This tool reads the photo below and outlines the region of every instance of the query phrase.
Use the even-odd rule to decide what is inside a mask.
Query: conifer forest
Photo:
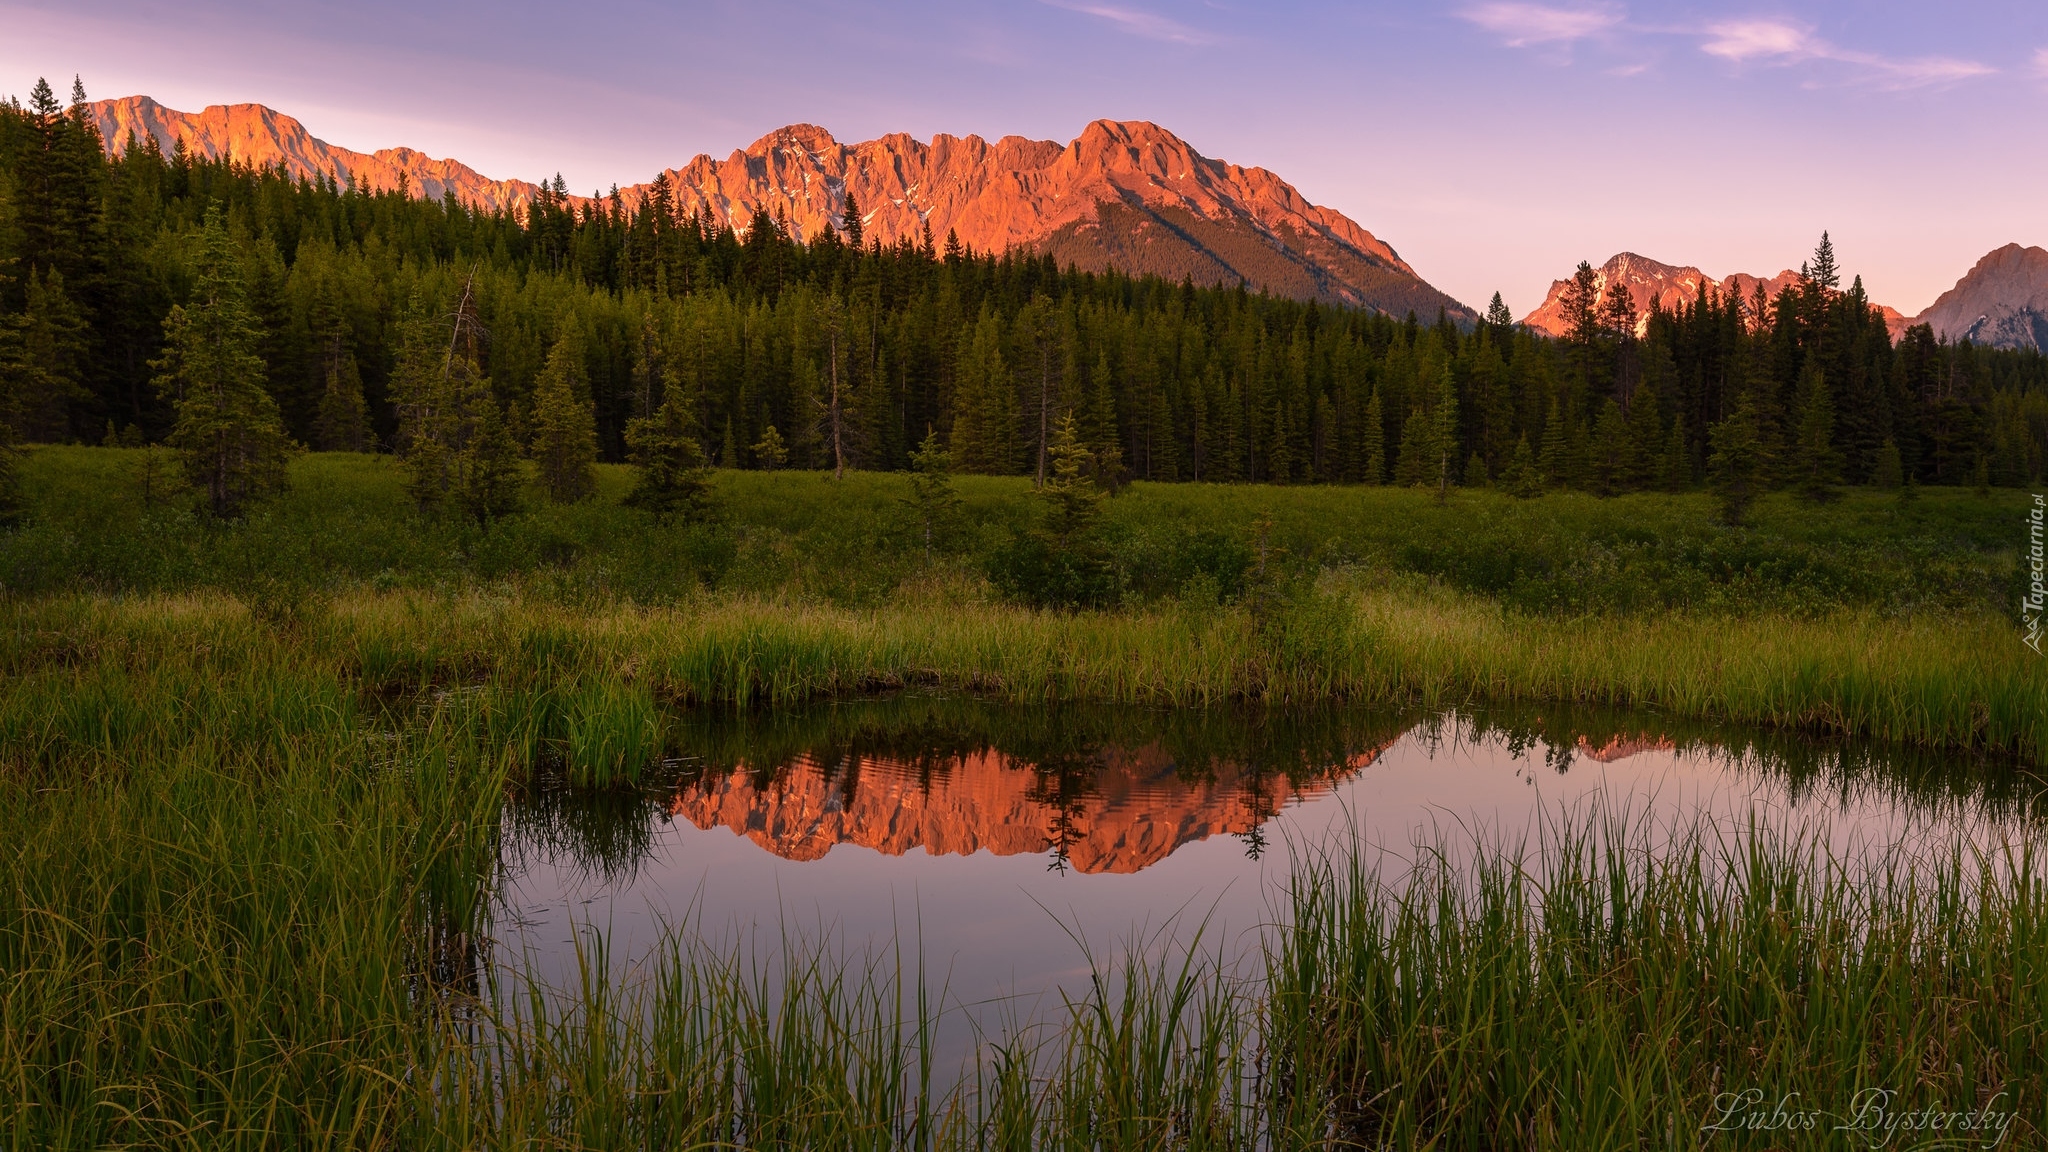
[[[763,213],[739,229],[675,212],[663,186],[630,210],[618,195],[572,199],[558,177],[523,215],[416,198],[405,188],[360,188],[139,145],[109,158],[75,88],[68,107],[43,83],[0,111],[0,354],[15,442],[155,443],[174,436],[191,325],[213,324],[263,393],[212,400],[218,420],[269,398],[279,432],[242,448],[257,460],[289,448],[406,452],[436,444],[455,468],[473,440],[517,455],[548,451],[627,460],[634,426],[669,404],[706,461],[719,467],[897,470],[935,433],[957,472],[1045,476],[1061,420],[1124,479],[1303,484],[1495,485],[1522,494],[1563,487],[1601,494],[1698,486],[1822,489],[1834,483],[2025,485],[2048,458],[2048,367],[2039,355],[1947,343],[1918,326],[1893,341],[1858,280],[1838,269],[1824,237],[1802,284],[1769,299],[1700,298],[1641,318],[1619,288],[1602,298],[1583,264],[1565,298],[1574,331],[1555,340],[1519,328],[1500,301],[1467,329],[1439,317],[1381,315],[1272,297],[1250,289],[1077,272],[1027,252],[971,252],[949,236],[886,246],[862,236],[858,218],[805,244]]]

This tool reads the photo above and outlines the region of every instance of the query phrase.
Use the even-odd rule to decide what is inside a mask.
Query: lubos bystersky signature
[[[1761,1088],[1719,1093],[1712,1102],[1703,1132],[1844,1132],[1853,1144],[1872,1149],[1997,1148],[2003,1143],[2014,1113],[2003,1089],[1974,1109],[1947,1110],[1931,1106],[1909,1109],[1898,1108],[1900,1094],[1891,1089],[1869,1088],[1855,1094],[1845,1115],[1805,1106],[1799,1093],[1788,1093],[1772,1101]]]

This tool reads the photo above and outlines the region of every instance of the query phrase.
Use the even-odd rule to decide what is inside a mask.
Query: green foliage
[[[786,464],[789,454],[782,436],[773,424],[769,424],[760,439],[750,448],[757,466],[766,471],[772,471]]]
[[[1531,499],[1541,494],[1545,484],[1527,437],[1523,435],[1518,441],[1508,466],[1502,476],[1502,488],[1511,495],[1523,499]]]
[[[214,516],[237,516],[253,501],[273,495],[286,485],[286,466],[297,449],[284,432],[275,403],[262,387],[264,366],[256,351],[262,333],[246,302],[240,274],[240,259],[218,210],[212,210],[206,219],[196,280],[188,304],[174,307],[164,322],[165,352],[157,362],[156,388],[171,399],[177,420],[166,442],[177,452],[190,483],[204,494]]]
[[[1895,490],[1901,487],[1904,475],[1901,457],[1895,441],[1888,438],[1882,446],[1872,476],[1871,483],[1880,489]]]
[[[637,476],[626,502],[665,518],[696,519],[703,515],[707,500],[710,469],[695,434],[694,421],[686,398],[671,394],[652,417],[634,421],[628,428],[627,439]]]
[[[961,512],[961,502],[951,476],[951,455],[940,442],[936,432],[929,432],[912,459],[913,468],[910,478],[912,492],[911,505],[915,511],[926,561],[930,563],[935,548],[945,542],[957,525]]]
[[[1116,571],[1101,533],[1102,505],[1106,495],[1091,477],[1091,452],[1082,444],[1072,415],[1062,417],[1049,451],[1053,470],[1038,493],[1044,516],[1036,528],[995,553],[988,568],[991,581],[1008,597],[1044,607],[1072,609],[1105,607],[1114,603],[1119,591]]]
[[[1833,443],[1836,418],[1832,399],[1822,371],[1815,365],[1802,374],[1797,402],[1794,436],[1787,463],[1792,482],[1803,497],[1816,501],[1826,500],[1834,494],[1833,486],[1839,482],[1842,460]]]
[[[1709,430],[1712,452],[1708,462],[1711,487],[1717,499],[1721,517],[1729,525],[1741,524],[1759,494],[1771,462],[1759,428],[1755,405],[1745,395],[1728,417]]]
[[[586,497],[594,490],[595,478],[592,470],[597,454],[594,420],[587,399],[588,383],[584,376],[582,341],[572,328],[558,338],[537,380],[533,416],[532,453],[542,494],[553,503],[573,503]]]

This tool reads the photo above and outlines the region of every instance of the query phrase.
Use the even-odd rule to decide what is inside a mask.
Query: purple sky
[[[1156,120],[1211,156],[1270,169],[1390,242],[1430,282],[1477,307],[1497,288],[1520,315],[1581,257],[1598,262],[1623,249],[1720,275],[1795,267],[1824,227],[1877,300],[1916,314],[1993,246],[2047,243],[2048,6],[2037,2],[1664,4],[1478,2],[1446,4],[1184,3],[1173,0],[1067,0],[878,4],[850,0],[660,3],[647,0],[302,3],[0,0],[0,92],[23,94],[40,74],[64,92],[77,72],[94,98],[144,93],[189,111],[210,103],[259,101],[300,118],[316,136],[360,151],[402,144],[463,160],[488,175],[535,179],[561,171],[576,191],[636,182],[703,151],[721,156],[784,123],[809,120],[850,141],[894,130],[1070,139],[1094,117]]]

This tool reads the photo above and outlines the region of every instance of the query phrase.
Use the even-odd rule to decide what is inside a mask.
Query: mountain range
[[[1604,294],[1610,284],[1619,282],[1626,287],[1638,313],[1638,336],[1643,332],[1653,300],[1665,311],[1673,311],[1696,298],[1702,286],[1724,298],[1733,295],[1748,301],[1760,284],[1767,299],[1775,297],[1782,289],[1802,283],[1801,273],[1789,269],[1767,278],[1738,272],[1717,280],[1693,266],[1673,266],[1626,251],[1613,256],[1595,271],[1596,290]],[[1564,336],[1569,328],[1561,298],[1570,280],[1554,280],[1541,305],[1522,319],[1523,325],[1552,336]],[[1879,306],[1894,340],[1913,322],[1889,306]]]
[[[780,128],[720,160],[704,154],[661,174],[680,213],[696,212],[724,227],[746,229],[757,210],[779,215],[799,239],[845,227],[848,195],[857,203],[864,234],[886,245],[951,234],[977,252],[1034,251],[1080,267],[1212,284],[1242,283],[1277,294],[1428,318],[1440,308],[1460,322],[1477,319],[1473,311],[1431,286],[1385,242],[1339,212],[1313,204],[1273,172],[1204,157],[1174,133],[1149,122],[1097,120],[1071,142],[941,135],[924,142],[900,133],[849,145],[808,123]],[[151,138],[168,152],[181,141],[195,154],[283,168],[297,177],[329,176],[361,186],[457,200],[485,210],[520,210],[545,191],[540,183],[486,177],[465,164],[401,147],[362,153],[323,142],[290,116],[258,104],[214,105],[194,114],[171,109],[144,95],[89,104],[108,149]],[[2004,347],[2048,349],[2048,250],[2011,244],[1992,251],[1917,318],[1880,305],[1894,339],[1915,323],[1928,323],[1938,336]],[[1720,278],[1623,251],[1597,269],[1596,284],[1624,283],[1641,315],[1656,301],[1668,310],[1695,297],[1702,286],[1748,298],[1760,284],[1768,297],[1800,279],[1791,269],[1766,277],[1739,272]],[[1553,336],[1564,331],[1560,279],[1522,323]],[[654,180],[618,189],[622,203],[635,208],[654,192]]]
[[[797,238],[815,237],[823,227],[844,228],[847,195],[855,197],[866,235],[886,244],[952,234],[978,252],[1030,249],[1081,267],[1213,284],[1243,283],[1283,295],[1430,318],[1441,308],[1457,320],[1475,319],[1473,311],[1426,283],[1391,247],[1339,212],[1312,204],[1276,174],[1204,157],[1175,134],[1151,123],[1100,120],[1066,145],[1044,140],[938,135],[927,143],[899,133],[855,144],[842,144],[823,128],[801,124],[780,128],[720,161],[704,154],[664,173],[679,212],[698,211],[722,226],[746,229],[757,209],[781,215]],[[466,165],[399,147],[363,154],[315,139],[299,121],[258,104],[212,106],[199,113],[178,112],[142,95],[90,104],[109,150],[151,137],[168,152],[182,139],[192,152],[383,189],[402,186],[421,196],[454,198],[487,209],[519,209],[542,191],[535,183],[487,178]],[[636,207],[652,192],[652,181],[618,190],[624,204]]]
[[[1908,317],[1888,306],[1878,306],[1895,341],[1911,326],[1926,323],[1937,337],[1995,347],[2048,350],[2048,250],[2013,243],[1989,252],[1948,291],[1917,316]],[[1717,280],[1694,267],[1669,265],[1624,251],[1596,269],[1595,280],[1600,293],[1616,281],[1626,286],[1640,316],[1639,335],[1653,299],[1668,311],[1695,298],[1702,284],[1724,296],[1732,292],[1747,300],[1759,284],[1768,298],[1801,281],[1800,273],[1787,269],[1767,279],[1739,272]],[[1554,281],[1542,304],[1522,320],[1526,326],[1556,337],[1567,329],[1561,298],[1568,281]]]

